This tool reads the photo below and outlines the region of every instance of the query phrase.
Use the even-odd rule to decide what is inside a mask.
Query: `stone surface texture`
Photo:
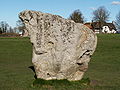
[[[65,19],[57,15],[54,15],[35,11],[27,10],[22,12],[19,15],[20,19],[22,20],[26,27],[26,29],[29,35],[31,43],[33,44],[33,51],[32,62],[34,66],[37,77],[37,78],[41,78],[46,80],[57,79],[66,79],[71,81],[80,80],[81,80],[84,74],[88,67],[88,63],[90,60],[91,55],[92,55],[95,50],[97,42],[97,38],[93,31],[88,28],[82,24],[78,23],[75,23],[75,22],[71,20]]]

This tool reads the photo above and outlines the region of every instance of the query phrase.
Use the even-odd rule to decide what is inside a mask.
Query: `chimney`
[[[115,21],[112,21],[112,24],[115,24]]]
[[[92,19],[90,25],[92,25],[93,21]]]

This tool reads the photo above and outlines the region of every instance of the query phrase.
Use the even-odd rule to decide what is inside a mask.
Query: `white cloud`
[[[96,8],[92,7],[89,8],[92,10],[96,10]]]
[[[114,1],[113,0],[112,5],[120,5],[120,1]]]

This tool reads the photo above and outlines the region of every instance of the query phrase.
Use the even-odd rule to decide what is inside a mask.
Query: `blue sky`
[[[108,20],[112,21],[115,20],[116,15],[120,10],[120,0],[1,0],[0,3],[0,21],[4,21],[9,22],[7,23],[13,27],[16,26],[16,21],[19,19],[18,16],[19,13],[24,10],[33,10],[40,11],[48,13],[55,14],[59,15],[65,18],[68,18],[69,16],[74,10],[78,9],[82,12],[84,17],[85,17],[88,22],[91,21],[92,17],[92,14],[93,10],[94,10],[101,6],[105,6],[106,8],[110,13],[110,19]]]

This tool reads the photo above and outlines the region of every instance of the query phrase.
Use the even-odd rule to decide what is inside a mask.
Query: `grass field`
[[[28,67],[32,65],[31,61],[32,55],[32,46],[28,38],[0,38],[0,90],[54,90],[52,89],[57,90],[80,90],[81,87],[80,87],[79,83],[74,84],[74,88],[68,84],[65,84],[63,88],[62,85],[55,88],[50,87],[52,86],[42,87],[35,87],[33,86],[34,78],[34,74]],[[82,90],[120,90],[120,34],[102,34],[98,35],[98,43],[97,48],[93,56],[92,57],[91,62],[90,62],[88,71],[85,74],[84,78],[89,78],[91,82],[91,84],[81,89]]]

